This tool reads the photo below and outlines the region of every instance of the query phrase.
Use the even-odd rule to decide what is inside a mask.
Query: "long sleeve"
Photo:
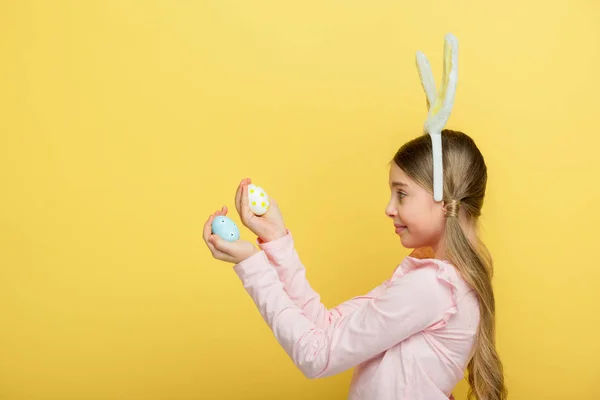
[[[370,300],[378,296],[387,286],[387,280],[364,295],[354,297],[330,310],[321,301],[321,297],[311,286],[306,277],[306,271],[295,249],[291,232],[287,229],[287,234],[281,238],[268,242],[258,239],[257,244],[265,253],[271,263],[275,268],[288,296],[318,328],[325,329],[339,318],[355,310]]]
[[[420,268],[392,280],[378,296],[370,299],[353,311],[334,321],[326,328],[320,328],[304,314],[287,293],[275,269],[270,263],[264,251],[260,252],[234,266],[235,271],[277,340],[299,369],[309,378],[320,378],[340,373],[361,363],[382,352],[412,335],[440,322],[454,305],[450,288],[437,278],[437,268]]]

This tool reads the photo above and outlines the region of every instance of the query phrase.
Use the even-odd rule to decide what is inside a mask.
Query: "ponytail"
[[[476,337],[475,349],[473,357],[467,366],[469,387],[468,399],[487,400],[504,400],[507,396],[507,392],[504,382],[502,365],[495,346],[495,300],[491,282],[493,271],[492,260],[483,242],[478,241],[478,245],[475,249],[464,233],[457,217],[449,217],[446,222],[446,236],[447,257],[456,267],[464,279],[475,291],[478,297],[480,310],[480,321]]]

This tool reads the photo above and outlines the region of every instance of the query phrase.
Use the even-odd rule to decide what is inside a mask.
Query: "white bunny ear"
[[[454,103],[458,74],[458,42],[455,36],[449,33],[445,36],[444,51],[444,67],[442,80],[440,89],[433,103],[430,108],[425,128],[426,132],[441,132],[449,119]]]
[[[419,74],[422,86],[425,92],[427,100],[427,105],[428,111],[434,103],[436,98],[436,89],[435,82],[429,62],[426,56],[421,52],[417,50],[416,57],[416,61]]]
[[[443,76],[439,92],[435,93],[435,85],[429,64],[426,57],[421,53],[417,52],[417,62],[422,84],[427,95],[429,112],[424,127],[425,132],[429,134],[432,140],[433,166],[434,200],[438,202],[443,200],[443,166],[441,133],[448,120],[453,107],[456,91],[458,72],[458,41],[454,35],[449,33],[445,36],[444,51],[444,65]],[[430,93],[434,93],[433,97]]]

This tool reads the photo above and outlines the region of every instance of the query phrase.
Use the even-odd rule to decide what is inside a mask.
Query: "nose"
[[[386,217],[387,216],[391,218],[395,218],[397,215],[397,210],[393,206],[390,201],[386,207],[385,210]]]

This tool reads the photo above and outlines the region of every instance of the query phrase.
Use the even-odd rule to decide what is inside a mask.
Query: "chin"
[[[419,241],[412,238],[406,238],[400,237],[401,243],[404,248],[411,249],[416,249],[421,248],[429,246]]]
[[[416,248],[416,246],[414,246],[410,239],[403,239],[401,236],[400,240],[403,247],[409,249]]]

